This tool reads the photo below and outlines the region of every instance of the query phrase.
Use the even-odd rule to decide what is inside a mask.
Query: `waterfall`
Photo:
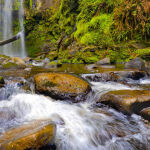
[[[14,36],[14,22],[18,21],[20,30],[19,36],[20,34],[20,40],[16,41],[12,43],[10,43],[0,47],[0,54],[9,55],[7,56],[12,56],[25,57],[26,55],[25,45],[24,34],[24,24],[23,26],[24,18],[24,13],[23,0],[4,0],[6,1],[0,0],[0,5],[1,18],[0,22],[1,26],[0,35],[0,40],[6,40]],[[17,11],[14,11],[14,6],[15,2],[19,2],[19,7]]]

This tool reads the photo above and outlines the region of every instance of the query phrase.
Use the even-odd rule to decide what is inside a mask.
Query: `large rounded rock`
[[[138,57],[136,58],[131,60],[125,64],[125,69],[138,69],[143,71],[146,70],[146,66],[145,61]]]
[[[110,105],[124,112],[131,113],[135,113],[139,114],[140,111],[144,108],[150,106],[150,91],[142,90],[120,90],[116,91],[111,91],[101,96],[100,100],[98,101]]]
[[[2,135],[0,137],[0,149],[3,150],[20,150],[35,149],[37,150],[41,148],[48,147],[52,147],[49,145],[51,145],[55,137],[55,132],[56,128],[54,124],[50,121],[36,121],[29,124],[24,125],[14,128],[11,129],[7,131]]]
[[[53,98],[63,100],[72,100],[72,102],[76,102],[85,100],[87,96],[87,95],[91,89],[88,83],[85,81],[75,76],[70,74],[52,73],[40,73],[42,74],[38,74],[34,77],[35,81],[35,86],[36,92],[46,95],[47,95]]]

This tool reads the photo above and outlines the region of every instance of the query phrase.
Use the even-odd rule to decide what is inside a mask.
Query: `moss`
[[[57,84],[49,81],[47,81],[42,85],[48,87],[53,87],[57,86]]]
[[[150,60],[150,47],[143,49],[139,49],[135,51],[135,54],[137,54],[137,56],[142,58],[146,60]]]
[[[50,65],[57,65],[57,62],[55,61],[53,61],[48,64]]]
[[[4,69],[17,68],[19,66],[17,64],[12,62],[7,62],[9,63],[2,64],[2,68]]]
[[[136,1],[124,0],[126,1],[118,0],[113,1],[111,0],[55,0],[56,5],[47,9],[31,9],[31,1],[25,2],[28,8],[26,14],[25,24],[26,32],[26,40],[28,52],[30,57],[35,57],[44,54],[52,61],[59,59],[63,63],[93,63],[100,59],[107,57],[110,57],[112,63],[118,63],[129,60],[137,56],[140,56],[145,59],[149,61],[149,53],[145,50],[139,51],[138,48],[134,49],[130,48],[129,44],[125,44],[131,42],[128,40],[133,40],[140,43],[144,43],[144,41],[149,40],[150,34],[150,19],[147,13],[142,1],[134,0]],[[84,48],[89,46],[97,47],[97,51],[94,51],[90,54],[85,53]],[[44,45],[46,44],[49,48],[45,53]],[[70,53],[75,50],[75,54]],[[141,17],[138,17],[138,13],[139,13]],[[44,2],[42,5],[44,6]],[[123,41],[127,41],[126,43]]]

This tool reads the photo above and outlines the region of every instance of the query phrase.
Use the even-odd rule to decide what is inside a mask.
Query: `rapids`
[[[101,104],[100,103],[98,107],[96,104],[97,99],[101,94],[111,90],[128,89],[133,89],[127,86],[111,82],[109,83],[99,82],[92,82],[92,93],[89,94],[87,101],[78,104],[74,104],[63,101],[56,101],[50,98],[45,96],[28,93],[24,91],[20,90],[18,84],[7,84],[6,87],[1,89],[0,92],[4,93],[0,101],[0,131],[2,135],[6,129],[13,127],[20,124],[27,123],[34,120],[43,119],[50,119],[57,124],[56,137],[56,142],[57,150],[150,150],[150,128],[145,124],[143,122],[140,116],[135,115],[127,116],[108,107]]]

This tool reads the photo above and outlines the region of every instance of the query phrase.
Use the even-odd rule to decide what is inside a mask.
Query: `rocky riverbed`
[[[12,57],[1,56],[0,83],[0,148],[6,150],[23,150],[27,149],[60,150],[142,150],[150,150],[150,128],[149,124],[150,118],[150,75],[146,65],[142,61],[140,68],[135,67],[132,60],[132,66],[128,64],[129,68],[125,69],[116,67],[111,65],[103,65],[95,64],[91,65],[75,64],[50,64],[49,60],[45,59],[41,61],[28,58],[23,59],[15,57],[11,58]]]

